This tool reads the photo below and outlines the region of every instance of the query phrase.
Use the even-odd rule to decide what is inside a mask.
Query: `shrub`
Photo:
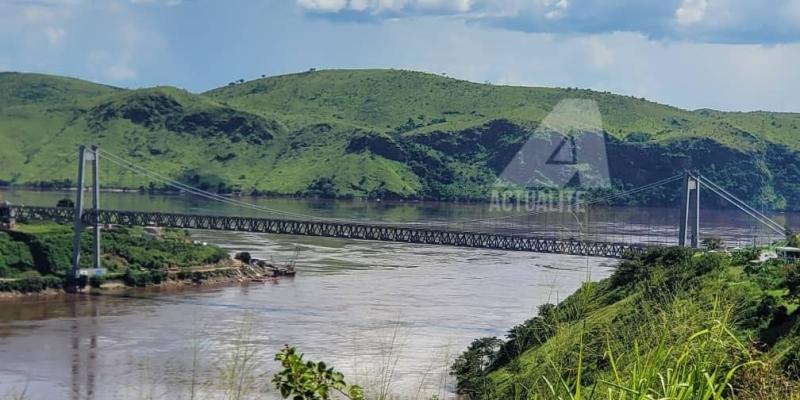
[[[316,196],[324,198],[335,198],[337,194],[337,187],[333,179],[329,177],[320,177],[313,181],[308,187],[305,192],[305,195],[312,196]]]
[[[28,270],[30,271],[25,271],[17,275],[18,280],[19,279],[39,279],[43,276],[37,271],[33,270]]]
[[[749,248],[741,249],[736,251],[731,254],[731,262],[735,264],[741,264],[748,265],[749,261],[758,258],[761,250],[753,247],[754,248]]]
[[[150,274],[150,279],[153,284],[158,284],[163,282],[167,280],[167,272],[164,270],[152,270],[148,273]]]
[[[49,275],[51,276],[45,276],[41,278],[42,284],[45,288],[57,289],[63,288],[64,282],[62,278],[55,276]]]
[[[359,386],[347,384],[342,374],[322,362],[305,361],[302,354],[298,353],[295,348],[287,346],[276,355],[275,360],[280,362],[283,370],[274,375],[272,382],[280,392],[283,398],[310,400],[325,400],[342,397],[352,400],[364,400],[363,390]]]
[[[100,288],[105,282],[105,277],[100,275],[94,275],[89,278],[89,285],[93,288]]]
[[[63,198],[65,199],[61,199],[57,202],[56,207],[63,208],[74,208],[75,204],[73,200],[68,198]]]
[[[24,238],[31,250],[36,268],[42,275],[62,275],[71,265],[71,258],[72,240],[69,234],[53,233],[34,235],[28,235]],[[84,240],[87,252],[90,241]]]
[[[784,287],[789,290],[790,295],[796,297],[800,297],[800,265],[796,264],[790,264],[785,267],[783,271],[783,275],[784,279],[783,284]]]
[[[713,271],[720,270],[723,265],[723,256],[718,253],[702,253],[692,258],[690,270],[695,276],[703,275]]]
[[[487,375],[495,361],[496,354],[504,342],[495,337],[484,337],[473,341],[465,352],[460,355],[453,363],[451,368],[452,374],[458,378],[457,387],[459,393],[470,398],[481,393],[486,385],[487,379]]]
[[[702,246],[709,250],[716,250],[722,248],[723,243],[722,239],[713,237],[711,238],[707,238],[702,240]]]
[[[792,234],[788,236],[787,244],[788,246],[795,247],[800,247],[800,234]]]
[[[611,280],[615,287],[624,287],[643,280],[649,275],[649,268],[647,268],[638,260],[622,260],[611,277]]]
[[[0,232],[0,277],[8,277],[12,275],[14,270],[25,270],[32,269],[34,265],[33,256],[29,247],[24,242],[16,241],[8,234],[4,232]]]
[[[31,292],[29,293],[37,292],[41,291],[45,289],[41,277],[32,277],[20,279],[16,281],[17,285],[17,290],[26,293]]]
[[[8,292],[15,291],[25,293],[35,293],[47,289],[57,289],[63,287],[63,281],[61,278],[53,276],[48,276],[42,277],[35,271],[28,271],[28,273],[24,273],[19,279],[4,281],[0,281],[0,292]]]
[[[71,274],[67,274],[65,280],[65,285],[69,287],[77,287],[81,289],[85,288],[89,282],[89,278],[85,275],[80,275],[74,278]]]
[[[507,341],[501,346],[493,360],[489,369],[493,370],[505,364],[525,351],[533,347],[538,346],[545,342],[555,333],[559,320],[557,313],[557,306],[550,304],[544,304],[538,307],[538,315],[511,329],[507,335]]]
[[[129,268],[126,272],[123,278],[124,283],[128,286],[138,287],[142,287],[146,286],[151,283],[151,277],[149,271],[137,271],[131,268]]]

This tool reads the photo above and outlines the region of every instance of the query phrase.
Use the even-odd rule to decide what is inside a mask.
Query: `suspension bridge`
[[[574,204],[584,207],[601,204],[638,193],[680,183],[680,217],[676,224],[677,234],[668,232],[669,240],[652,240],[653,236],[664,238],[664,233],[643,227],[645,233],[624,237],[597,231],[603,227],[588,221],[580,221],[577,213],[572,213],[576,223],[571,226],[563,221],[547,221],[551,210],[538,210],[498,217],[442,222],[419,222],[403,223],[330,218],[294,213],[260,206],[187,185],[152,171],[107,151],[80,146],[78,169],[78,187],[85,188],[84,168],[87,161],[92,162],[92,208],[84,208],[84,190],[77,190],[75,208],[0,205],[0,220],[8,222],[16,220],[46,220],[75,223],[73,266],[79,265],[80,251],[80,232],[85,227],[93,228],[95,265],[100,266],[100,232],[103,225],[146,226],[312,236],[505,250],[619,258],[643,252],[651,247],[673,244],[698,248],[700,244],[700,192],[702,188],[720,197],[766,228],[774,236],[784,236],[788,229],[697,172],[686,172],[619,193]],[[212,201],[241,208],[257,216],[239,216],[100,209],[100,195],[99,162],[101,158],[118,167],[180,191]]]

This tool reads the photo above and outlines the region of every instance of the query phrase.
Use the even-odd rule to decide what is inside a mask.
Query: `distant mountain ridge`
[[[673,175],[690,158],[694,167],[750,201],[780,209],[800,209],[800,113],[689,111],[627,96],[579,89],[515,87],[473,83],[426,73],[396,70],[326,70],[271,77],[226,86],[197,94],[170,87],[127,90],[71,78],[34,74],[0,72],[0,185],[71,186],[78,143],[95,144],[158,172],[211,190],[263,194],[421,198],[428,199],[487,199],[497,176],[557,103],[572,98],[595,100],[602,115],[612,182],[617,189],[634,187]],[[113,187],[138,188],[160,187],[129,172],[107,165],[103,184]],[[659,204],[675,200],[673,191],[665,190],[626,200],[630,203]]]

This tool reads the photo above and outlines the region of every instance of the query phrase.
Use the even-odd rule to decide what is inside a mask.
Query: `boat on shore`
[[[252,257],[249,252],[241,252],[236,254],[234,258],[249,266],[256,267],[261,271],[265,272],[250,279],[254,282],[268,282],[276,280],[279,277],[294,277],[296,273],[295,265],[298,252],[296,249],[294,256],[288,263],[282,266],[279,266],[265,260]]]

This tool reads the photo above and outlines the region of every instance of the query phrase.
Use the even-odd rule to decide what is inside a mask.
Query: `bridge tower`
[[[10,207],[10,203],[6,201],[0,203],[0,231],[7,230],[13,230],[16,224],[15,213]]]
[[[679,246],[687,246],[687,241],[692,248],[699,248],[700,193],[700,180],[691,172],[685,171],[681,195],[681,210],[679,234]]]
[[[99,192],[100,188],[99,177],[99,159],[98,148],[94,146],[87,150],[84,145],[79,145],[78,173],[74,218],[74,233],[73,242],[72,263],[70,273],[71,277],[77,280],[79,276],[81,249],[80,241],[83,227],[84,189],[85,185],[84,172],[86,161],[92,161],[92,170],[93,186],[92,195],[93,239],[93,264],[95,268],[100,268],[100,242],[99,207]]]

